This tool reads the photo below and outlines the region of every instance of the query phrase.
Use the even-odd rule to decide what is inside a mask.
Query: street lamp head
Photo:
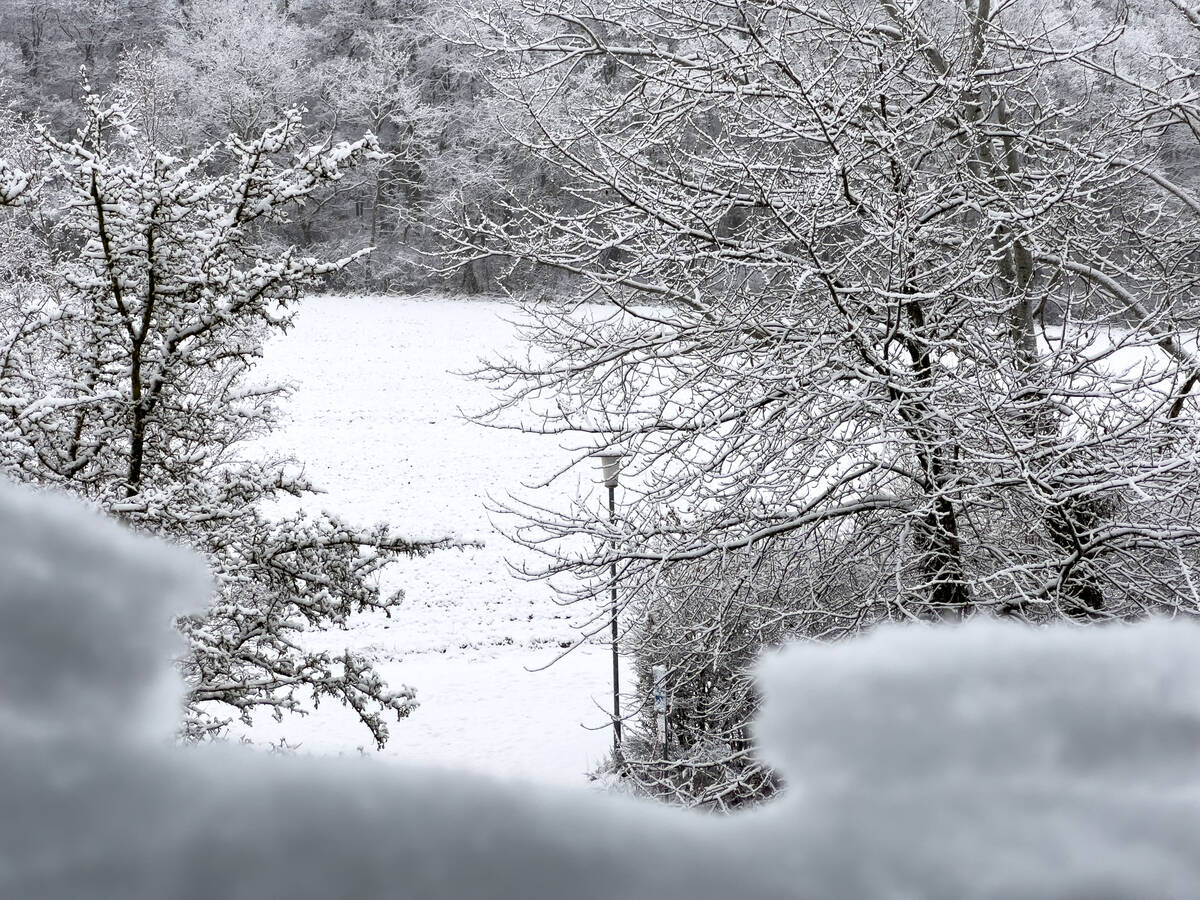
[[[600,460],[604,486],[615,489],[618,485],[621,466],[620,462],[624,454],[616,451],[601,451],[591,455]]]

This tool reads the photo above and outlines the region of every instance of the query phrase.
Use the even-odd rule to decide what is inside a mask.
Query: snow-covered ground
[[[606,727],[612,663],[605,647],[583,647],[539,672],[576,639],[586,611],[559,606],[549,586],[513,577],[505,560],[536,560],[492,527],[486,503],[554,473],[573,458],[555,438],[478,426],[461,414],[486,408],[494,399],[484,385],[458,374],[479,367],[479,358],[518,349],[513,306],[498,301],[364,297],[314,297],[303,300],[292,331],[268,344],[261,377],[295,384],[286,426],[264,443],[266,449],[289,452],[305,463],[310,478],[327,492],[313,504],[360,525],[386,521],[402,534],[426,537],[450,533],[485,546],[399,562],[383,577],[385,589],[404,588],[407,603],[397,616],[362,616],[350,629],[313,637],[325,645],[368,651],[390,683],[413,684],[422,705],[408,720],[391,724],[392,738],[382,756],[556,783],[587,784],[585,774],[601,760],[612,737]],[[327,703],[313,716],[276,723],[262,715],[250,735],[257,741],[286,741],[321,754],[374,752],[367,732],[345,711]],[[545,502],[566,502],[577,492],[588,493],[593,473],[585,468]]]

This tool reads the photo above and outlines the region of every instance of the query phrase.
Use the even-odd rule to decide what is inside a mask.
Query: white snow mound
[[[237,746],[171,747],[181,686],[172,668],[171,617],[207,602],[208,588],[201,565],[175,550],[132,536],[71,502],[0,484],[0,851],[0,896],[52,900],[213,900],[217,898],[519,898],[523,900],[754,898],[1192,898],[1200,895],[1200,660],[1200,628],[1190,622],[1035,630],[988,621],[960,627],[886,630],[844,645],[791,647],[762,664],[766,705],[760,729],[764,747],[791,784],[782,801],[736,817],[703,817],[632,802],[353,760],[269,757]]]
[[[847,643],[788,647],[761,662],[759,673],[766,700],[756,729],[765,753],[785,773],[790,789],[774,808],[763,812],[767,832],[787,830],[805,859],[800,866],[823,897],[1020,898],[1200,898],[1200,624],[1188,621],[1035,629],[1012,622],[977,620],[963,626],[887,628]]]
[[[173,625],[175,616],[205,607],[210,589],[205,567],[191,554],[132,533],[61,495],[16,488],[0,479],[0,735],[7,737],[75,738],[89,743],[171,736],[178,728],[183,687],[170,662],[184,647]]]

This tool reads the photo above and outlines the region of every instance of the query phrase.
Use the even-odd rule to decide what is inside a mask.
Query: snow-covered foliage
[[[30,175],[4,159],[0,158],[0,205],[5,206],[16,205],[30,186]]]
[[[108,104],[89,94],[84,125],[71,140],[40,134],[48,180],[39,190],[40,213],[53,222],[59,263],[0,289],[0,467],[18,479],[67,489],[133,525],[203,551],[218,586],[211,608],[179,620],[190,646],[184,665],[191,687],[187,732],[195,736],[221,729],[231,712],[248,720],[253,710],[294,711],[313,698],[330,697],[352,706],[379,744],[388,737],[383,713],[405,715],[415,703],[411,688],[389,689],[366,660],[355,654],[314,653],[302,648],[296,636],[309,627],[339,625],[356,609],[393,607],[398,597],[381,596],[372,576],[391,557],[428,551],[435,542],[403,540],[385,528],[355,529],[330,516],[266,519],[261,505],[276,496],[304,494],[313,490],[294,459],[249,459],[239,452],[243,442],[272,428],[279,385],[251,386],[245,381],[267,335],[286,329],[299,291],[352,262],[352,257],[325,263],[290,249],[271,251],[257,242],[258,228],[377,151],[371,138],[317,149],[302,145],[300,116],[293,112],[252,140],[230,139],[186,160],[162,153],[120,102]]]
[[[27,145],[30,127],[21,122],[4,89],[4,83],[0,79],[0,207],[18,205],[33,186],[34,176],[29,172],[27,159],[30,153]],[[5,252],[4,257],[12,256],[11,252]]]
[[[1087,630],[979,622],[961,628],[911,626],[830,647],[793,647],[763,666],[767,706],[761,726],[766,754],[786,772],[791,788],[777,803],[734,818],[699,817],[628,800],[561,794],[456,775],[338,760],[268,757],[237,746],[176,747],[169,740],[183,694],[169,659],[179,648],[169,622],[208,597],[203,567],[179,551],[126,532],[72,501],[0,482],[0,808],[0,895],[45,900],[145,900],[261,897],[452,898],[723,900],[730,898],[968,898],[1193,897],[1200,888],[1200,781],[1193,762],[1200,739],[1200,630],[1190,622],[1165,622]]]

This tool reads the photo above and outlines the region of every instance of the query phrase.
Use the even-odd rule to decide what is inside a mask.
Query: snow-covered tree
[[[287,110],[302,105],[312,93],[313,84],[308,32],[283,12],[276,0],[212,0],[201,4],[191,4],[167,43],[167,55],[180,66],[176,77],[187,108],[187,118],[203,140],[221,140],[231,133],[244,140],[253,139]]]
[[[0,6],[0,79],[12,72],[12,85],[28,111],[37,110],[42,118],[66,122],[73,113],[73,102],[77,95],[79,67],[86,67],[96,82],[108,83],[113,79],[120,56],[129,49],[161,46],[173,16],[181,9],[178,0],[8,0]],[[5,60],[6,50],[11,50],[11,57]]]
[[[607,626],[608,569],[615,561],[642,665],[675,663],[646,623],[679,621],[675,659],[709,656],[712,663],[675,672],[697,680],[685,693],[752,697],[737,662],[755,636],[840,637],[884,620],[955,618],[982,613],[1085,621],[1200,610],[1196,584],[1200,466],[1192,393],[1200,368],[1187,327],[1196,320],[1197,206],[1192,194],[1167,178],[1155,156],[1165,135],[1196,121],[1165,99],[1189,91],[1184,62],[1159,94],[1104,71],[1116,47],[1171,46],[1175,32],[1127,30],[1123,18],[1077,15],[1071,7],[850,0],[761,6],[720,2],[528,3],[479,18],[478,42],[510,66],[501,88],[528,113],[527,150],[558,169],[564,189],[556,203],[516,204],[459,232],[458,266],[486,258],[527,261],[567,273],[577,287],[560,302],[535,305],[532,335],[545,352],[499,365],[493,374],[512,402],[536,401],[550,432],[590,435],[592,445],[626,453],[628,501],[613,525],[601,511],[557,515],[529,506],[531,546],[562,548],[547,574],[579,576],[576,600],[598,600],[595,629]],[[687,740],[700,746],[704,730],[734,756],[752,703],[731,719],[698,723]],[[686,797],[711,758],[696,758],[691,770],[657,768]],[[579,533],[593,537],[592,552],[578,551]]]
[[[179,622],[191,648],[183,665],[191,690],[185,731],[194,737],[221,730],[231,711],[245,719],[261,708],[280,714],[330,696],[352,707],[380,745],[387,737],[384,713],[404,715],[415,705],[411,688],[387,688],[367,660],[348,652],[340,656],[305,649],[302,632],[344,623],[355,610],[392,608],[399,598],[382,596],[372,576],[395,555],[426,553],[436,542],[404,540],[382,527],[360,530],[328,516],[269,517],[263,507],[271,498],[312,492],[296,461],[243,454],[244,441],[271,429],[282,386],[257,384],[248,376],[266,337],[289,327],[292,304],[304,287],[352,262],[351,257],[325,263],[290,250],[267,254],[255,243],[259,227],[377,152],[372,138],[315,149],[302,145],[300,117],[294,111],[253,139],[232,138],[190,158],[173,158],[147,140],[124,104],[87,96],[85,125],[71,139],[40,133],[46,178],[35,201],[53,221],[60,262],[33,285],[0,289],[0,468],[12,478],[68,490],[134,526],[203,551],[217,586],[210,610]],[[28,179],[11,169],[2,178],[6,196],[27,189]]]
[[[357,289],[405,289],[430,281],[430,259],[440,244],[435,222],[444,219],[460,221],[481,203],[496,211],[504,205],[495,201],[511,191],[522,195],[536,189],[537,164],[507,134],[514,109],[488,87],[482,71],[489,63],[454,38],[463,31],[467,11],[421,0],[396,3],[341,4],[327,9],[319,20],[313,18],[323,4],[309,4],[302,19],[342,52],[326,61],[315,74],[322,97],[312,105],[342,130],[374,132],[388,158],[340,184],[341,196],[326,198],[299,222],[307,237],[325,240],[366,239],[378,249],[369,263],[353,272],[364,282],[340,282]],[[457,275],[457,286],[470,293],[494,289],[496,268],[482,263]]]
[[[410,232],[411,223],[421,219],[430,166],[450,139],[445,132],[449,111],[430,102],[416,67],[417,44],[421,34],[415,27],[410,30],[391,28],[357,35],[353,57],[331,59],[320,73],[324,102],[341,129],[365,130],[375,135],[384,154],[375,162],[360,169],[356,178],[346,180],[311,207],[299,224],[310,238],[322,233],[334,246],[362,240],[378,250],[356,273],[362,280],[353,286],[375,290],[420,282],[425,273],[418,274],[412,257],[417,235]]]

